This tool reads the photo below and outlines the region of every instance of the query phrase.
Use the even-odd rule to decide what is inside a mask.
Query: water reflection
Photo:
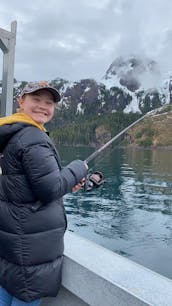
[[[68,229],[76,232],[116,252],[132,259],[168,277],[172,278],[172,268],[171,264],[172,250],[172,228],[171,224],[172,204],[172,155],[170,151],[123,149],[107,150],[105,156],[98,157],[92,164],[92,168],[101,170],[105,175],[106,181],[104,185],[99,189],[94,190],[88,193],[81,192],[74,194],[68,194],[65,198],[65,205],[68,217]],[[91,154],[93,149],[81,148],[60,148],[64,164],[77,157],[78,158],[84,159]]]

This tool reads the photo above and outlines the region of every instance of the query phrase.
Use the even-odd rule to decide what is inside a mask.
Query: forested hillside
[[[104,143],[110,139],[120,131],[129,125],[140,117],[140,114],[134,113],[126,114],[122,112],[111,113],[107,113],[100,115],[85,115],[71,116],[70,113],[61,113],[57,112],[54,119],[51,124],[47,126],[50,130],[51,136],[56,143],[70,145],[83,145],[98,146]]]

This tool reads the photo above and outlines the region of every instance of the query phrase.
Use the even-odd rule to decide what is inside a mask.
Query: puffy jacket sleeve
[[[24,172],[32,190],[37,199],[41,201],[46,203],[52,201],[61,197],[67,193],[72,191],[72,189],[76,184],[80,182],[82,178],[86,176],[87,171],[83,161],[79,160],[75,160],[62,169],[59,168],[58,163],[53,151],[48,143],[41,143],[37,144],[33,144],[25,147],[22,153],[22,161]]]

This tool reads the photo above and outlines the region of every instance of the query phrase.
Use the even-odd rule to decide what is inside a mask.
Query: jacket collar
[[[0,153],[2,153],[5,147],[11,138],[18,132],[25,127],[31,125],[36,127],[45,132],[46,132],[46,130],[43,126],[38,124],[29,117],[22,113],[16,113],[14,114],[6,117],[0,118]]]
[[[0,118],[0,126],[2,126],[8,124],[13,124],[19,122],[21,122],[36,126],[37,127],[43,131],[47,131],[46,130],[42,124],[39,124],[32,119],[32,118],[28,116],[23,113],[15,113],[9,116]]]

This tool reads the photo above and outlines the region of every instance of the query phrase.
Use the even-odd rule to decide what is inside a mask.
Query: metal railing
[[[56,298],[49,298],[43,299],[41,306],[98,306],[151,306],[172,306],[172,280],[162,276],[134,262],[96,244],[73,233],[67,232],[65,235],[65,254],[63,270],[62,287]]]

